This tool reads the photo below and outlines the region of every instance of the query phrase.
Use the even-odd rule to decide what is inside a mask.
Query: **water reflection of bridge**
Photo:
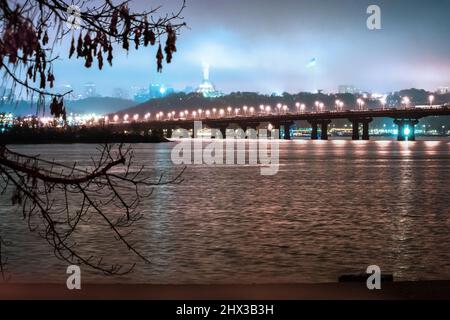
[[[311,127],[311,139],[319,139],[327,140],[330,123],[334,120],[341,119],[348,119],[352,124],[352,139],[357,140],[361,139],[365,140],[369,140],[369,126],[374,118],[392,118],[398,129],[398,140],[415,140],[415,127],[421,118],[432,116],[450,116],[450,108],[444,107],[439,108],[400,109],[353,111],[327,112],[303,113],[286,113],[242,116],[204,117],[158,120],[149,120],[114,123],[108,123],[107,126],[114,131],[122,131],[129,130],[142,132],[157,131],[164,133],[167,137],[171,137],[173,130],[179,129],[194,130],[194,121],[201,121],[204,128],[212,128],[220,130],[224,137],[227,129],[230,126],[241,128],[244,130],[251,129],[257,130],[265,125],[270,123],[273,128],[279,129],[283,139],[291,139],[290,128],[296,121],[307,121]]]

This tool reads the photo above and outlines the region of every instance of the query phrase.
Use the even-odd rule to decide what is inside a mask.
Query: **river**
[[[156,188],[152,196],[142,203],[143,219],[136,224],[133,236],[139,249],[152,261],[151,265],[142,262],[96,224],[86,224],[80,231],[85,252],[103,257],[106,262],[123,264],[138,262],[134,272],[120,277],[108,277],[82,267],[83,281],[104,283],[113,282],[140,283],[302,283],[335,282],[340,274],[364,272],[368,265],[379,265],[383,273],[392,273],[397,280],[450,279],[450,212],[449,199],[450,167],[450,140],[406,142],[386,140],[362,141],[337,140],[321,141],[295,140],[280,142],[280,165],[277,175],[264,176],[257,165],[189,165],[183,175],[184,183]],[[65,282],[67,265],[56,259],[47,243],[35,233],[29,232],[19,209],[12,207],[8,196],[2,196],[0,212],[0,232],[11,244],[6,250],[9,274],[14,282]],[[173,177],[183,166],[171,164],[170,153],[175,142],[159,144],[133,144],[137,161],[145,166],[145,170],[156,177],[163,172]],[[83,165],[95,151],[95,145],[34,145],[12,146],[13,150],[29,154],[41,154],[68,164],[76,161]]]

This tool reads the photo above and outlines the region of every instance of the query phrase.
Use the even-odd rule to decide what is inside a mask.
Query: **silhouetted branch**
[[[37,218],[41,221],[42,235],[53,248],[56,256],[60,259],[72,264],[83,264],[109,275],[125,274],[133,270],[134,264],[125,268],[121,265],[106,265],[101,257],[85,256],[78,251],[78,245],[73,238],[81,221],[89,220],[93,216],[100,217],[103,224],[98,225],[110,229],[118,241],[134,254],[147,263],[151,263],[149,259],[127,240],[127,234],[122,234],[121,229],[132,225],[143,217],[138,210],[141,200],[147,195],[151,194],[153,187],[165,184],[176,184],[181,183],[181,176],[184,170],[171,179],[154,182],[151,176],[143,177],[147,174],[133,164],[133,154],[130,148],[125,149],[121,146],[105,145],[101,150],[101,156],[93,161],[93,170],[83,170],[75,164],[73,166],[61,165],[53,161],[43,160],[38,157],[22,155],[0,146],[0,188],[4,194],[7,189],[12,191],[12,204],[21,205],[24,219],[28,221],[30,230],[34,231],[31,221]],[[108,212],[112,204],[122,212],[115,220]],[[128,192],[126,198],[122,195],[124,191]],[[144,194],[142,189],[147,189],[148,193]],[[109,172],[114,168],[114,173]]]

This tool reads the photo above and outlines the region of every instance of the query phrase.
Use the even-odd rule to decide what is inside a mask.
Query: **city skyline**
[[[113,68],[107,67],[100,72],[95,68],[83,69],[81,60],[67,60],[67,45],[61,48],[58,70],[57,81],[59,85],[70,83],[75,87],[82,86],[81,79],[95,82],[99,92],[106,95],[117,87],[146,86],[151,83],[165,83],[179,89],[200,84],[202,63],[208,63],[211,67],[211,77],[219,89],[226,93],[236,91],[254,91],[263,93],[313,91],[320,89],[333,92],[341,85],[346,84],[377,92],[388,92],[415,87],[431,90],[450,84],[450,44],[444,40],[450,30],[450,23],[444,14],[450,9],[449,1],[437,1],[432,8],[419,1],[375,1],[381,8],[382,30],[367,30],[366,21],[369,15],[365,12],[370,2],[347,0],[336,3],[325,1],[318,3],[307,1],[258,2],[258,11],[256,1],[250,0],[238,6],[235,0],[225,2],[196,0],[190,0],[183,14],[188,27],[182,30],[179,36],[178,50],[171,64],[165,65],[162,74],[157,73],[153,58],[154,48],[123,54],[118,47]],[[175,9],[179,1],[172,1],[163,5],[163,10]],[[138,10],[145,8],[145,2],[135,0],[132,5]],[[324,19],[322,14],[325,10],[333,13]],[[315,63],[311,68],[312,59]]]

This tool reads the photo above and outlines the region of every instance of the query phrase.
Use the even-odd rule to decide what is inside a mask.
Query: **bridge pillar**
[[[246,125],[245,130],[246,135],[250,134],[248,132],[249,130],[253,130],[252,135],[248,137],[255,140],[258,136],[258,124],[253,124],[249,125],[250,124]]]
[[[293,123],[292,122],[288,122],[283,124],[284,130],[284,139],[287,140],[291,140],[291,137],[290,128]]]
[[[164,137],[163,130],[158,128],[156,129],[152,129],[151,132],[151,136],[155,137],[162,138]]]
[[[318,123],[315,121],[309,121],[310,124],[312,129],[311,132],[311,140],[317,140],[318,138]]]
[[[369,134],[369,123],[372,122],[372,118],[367,118],[369,119],[362,119],[361,121],[363,125],[363,129],[362,140],[368,140],[370,139]]]
[[[277,130],[278,130],[278,139],[282,139],[283,138],[281,132],[281,127],[280,123],[272,123],[272,127],[271,136],[271,138],[273,134],[274,136],[274,129]]]
[[[395,119],[394,122],[397,126],[398,127],[398,131],[397,140],[400,141],[415,141],[415,125],[417,125],[419,121],[416,119]]]
[[[225,139],[226,137],[226,131],[228,127],[229,126],[221,126],[218,128],[221,133],[222,137],[222,139]]]
[[[172,128],[168,128],[167,130],[166,128],[166,138],[172,138],[172,134],[173,132]]]
[[[363,127],[362,140],[369,140],[369,123],[367,122],[363,122]]]
[[[359,140],[360,138],[359,125],[359,121],[355,120],[351,120],[352,124],[352,140]]]
[[[331,122],[331,120],[323,120],[321,123],[321,140],[328,140],[328,126]]]

